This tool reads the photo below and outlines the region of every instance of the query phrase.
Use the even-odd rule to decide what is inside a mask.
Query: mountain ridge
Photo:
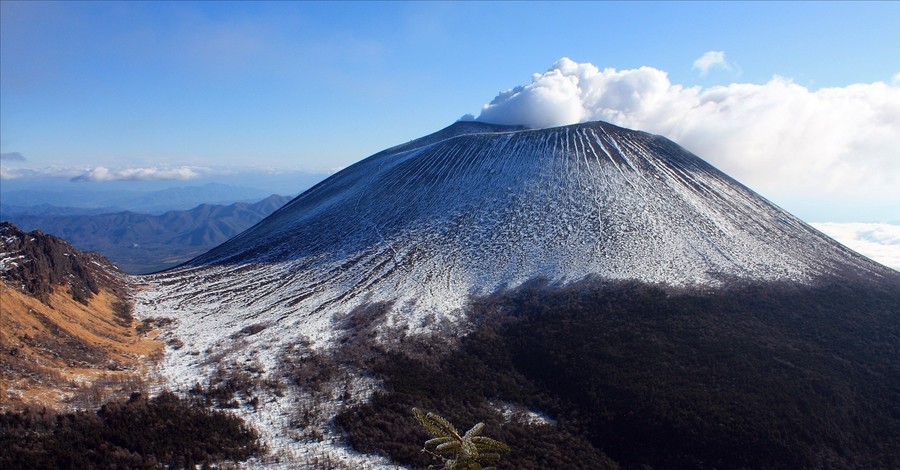
[[[188,210],[199,204],[208,203],[224,205],[240,202],[252,202],[266,197],[270,194],[263,189],[216,183],[207,183],[200,186],[183,186],[152,190],[122,189],[127,186],[116,185],[118,189],[81,188],[76,186],[85,184],[68,182],[62,185],[50,185],[43,189],[19,189],[7,190],[2,193],[4,202],[0,208],[3,216],[18,213],[34,213],[34,206],[49,205],[53,206],[76,205],[75,209],[89,210],[109,208],[110,201],[116,201],[113,212],[130,211],[157,214],[172,210]],[[41,188],[41,183],[34,183],[36,187]]]
[[[95,252],[81,252],[60,238],[37,231],[25,233],[9,222],[0,222],[0,278],[11,284],[20,286],[21,290],[45,303],[49,302],[49,295],[55,287],[63,286],[74,301],[87,304],[103,287],[117,291],[124,289],[125,282],[123,274],[107,260]]]

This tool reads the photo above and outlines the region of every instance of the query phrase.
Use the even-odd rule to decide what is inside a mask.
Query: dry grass
[[[137,332],[137,321],[124,321],[121,298],[103,289],[86,305],[77,302],[59,286],[51,293],[48,305],[4,283],[0,283],[0,399],[0,408],[11,408],[26,404],[37,404],[60,408],[88,408],[104,399],[123,393],[142,390],[149,372],[148,365],[163,354],[163,344],[155,340],[156,330]]]

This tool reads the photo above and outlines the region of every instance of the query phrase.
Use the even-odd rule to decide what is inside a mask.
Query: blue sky
[[[811,113],[839,113],[840,105],[818,106],[824,88],[842,90],[838,102],[854,99],[854,85],[880,83],[885,87],[861,89],[870,103],[895,98],[900,79],[900,2],[711,3],[465,2],[453,3],[289,2],[4,2],[0,3],[0,142],[6,183],[52,173],[70,178],[84,174],[139,179],[145,175],[182,181],[195,177],[255,169],[328,171],[345,166],[378,151],[437,130],[468,113],[475,115],[501,91],[532,82],[533,73],[544,73],[565,56],[577,63],[625,71],[647,66],[666,74],[669,92],[696,87],[697,93],[736,84],[773,85],[773,77],[798,87],[792,95],[809,98]],[[900,219],[900,193],[889,188],[900,186],[900,151],[889,153],[900,132],[876,138],[880,146],[872,150],[857,142],[854,152],[878,154],[854,164],[857,153],[834,154],[831,164],[812,176],[831,180],[826,183],[791,184],[807,161],[783,169],[763,160],[703,154],[727,151],[703,145],[717,137],[707,129],[669,135],[747,184],[802,217],[822,221],[895,221]],[[780,132],[775,125],[740,136],[750,146]],[[890,107],[870,120],[886,121],[889,134],[897,109]],[[722,54],[704,67],[696,62],[711,51]],[[672,128],[650,123],[648,130],[666,135]],[[731,101],[743,93],[734,86]]]

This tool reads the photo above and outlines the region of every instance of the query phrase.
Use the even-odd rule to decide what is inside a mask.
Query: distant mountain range
[[[159,271],[182,263],[224,242],[253,225],[289,201],[290,197],[273,195],[255,203],[236,203],[228,205],[202,204],[188,210],[172,210],[159,215],[126,211],[98,213],[101,209],[69,208],[44,205],[30,207],[27,214],[23,208],[3,212],[3,219],[12,222],[23,230],[38,230],[64,238],[80,249],[99,252],[115,263],[120,269],[133,274]]]
[[[231,204],[235,202],[249,202],[259,200],[273,193],[260,189],[213,183],[200,186],[175,187],[151,191],[141,191],[117,189],[100,190],[96,189],[46,188],[4,191],[0,211],[5,216],[9,214],[35,214],[35,209],[55,207],[108,212],[131,211],[158,214],[172,210],[186,210],[201,204]]]

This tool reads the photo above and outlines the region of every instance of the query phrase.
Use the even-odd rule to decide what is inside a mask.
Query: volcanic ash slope
[[[542,130],[526,130],[472,123],[458,123],[438,133],[374,155],[338,173],[303,194],[253,228],[181,268],[152,278],[160,288],[156,303],[197,328],[195,339],[204,332],[231,333],[254,321],[272,322],[320,335],[333,314],[347,312],[361,303],[393,300],[395,317],[409,321],[458,311],[470,294],[483,294],[539,276],[555,281],[572,281],[591,275],[609,279],[629,279],[673,285],[718,285],[733,279],[811,282],[822,276],[852,273],[882,275],[891,271],[846,249],[665,138],[597,122]]]

